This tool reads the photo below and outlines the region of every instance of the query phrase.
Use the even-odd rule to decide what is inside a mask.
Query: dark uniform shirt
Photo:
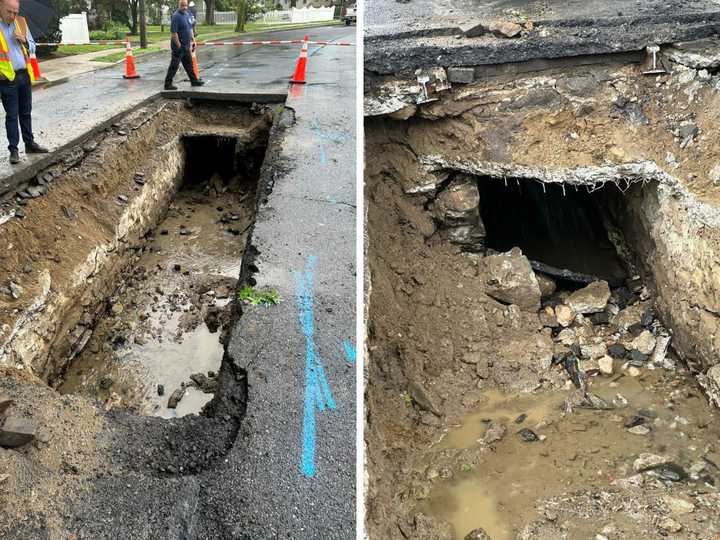
[[[187,10],[185,11],[176,10],[172,15],[170,29],[171,33],[177,33],[182,46],[188,48],[192,42],[193,36],[191,18],[190,14]]]

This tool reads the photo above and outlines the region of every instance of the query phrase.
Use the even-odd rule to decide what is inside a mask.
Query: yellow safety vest
[[[0,79],[4,78],[11,81],[15,80],[15,73],[9,55],[9,49],[3,33],[0,31]],[[31,83],[35,83],[34,73],[30,64],[29,55],[23,43],[19,41],[23,55],[26,61],[26,67]],[[24,38],[27,34],[28,28],[27,23],[24,17],[18,16],[15,22],[17,32]]]

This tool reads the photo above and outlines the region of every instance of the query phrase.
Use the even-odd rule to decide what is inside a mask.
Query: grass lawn
[[[55,52],[55,54],[65,56],[75,55],[111,49],[117,49],[119,45],[60,45]]]
[[[108,54],[108,55],[97,57],[92,59],[92,61],[97,62],[113,63],[125,59],[125,51],[119,51],[117,52]],[[150,46],[146,49],[133,49],[133,56],[136,57],[161,50],[160,46]]]

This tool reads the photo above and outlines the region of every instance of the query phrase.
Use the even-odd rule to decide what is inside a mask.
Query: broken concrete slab
[[[538,281],[528,259],[524,256],[519,248],[513,248],[510,252],[489,256],[484,259],[488,277],[486,281],[486,293],[493,298],[505,303],[514,304],[527,311],[536,311],[540,310],[541,291]]]
[[[663,55],[673,62],[694,69],[714,69],[720,66],[720,40],[713,38],[700,40],[676,43],[664,50]]]
[[[8,416],[0,429],[0,446],[6,448],[13,448],[21,446],[33,441],[36,436],[36,425],[34,421],[30,419],[17,416]]]
[[[520,25],[511,21],[503,21],[500,20],[491,22],[488,26],[488,30],[498,37],[509,38],[514,38],[519,36],[523,30],[523,26]]]
[[[611,294],[607,281],[597,281],[573,293],[567,298],[566,303],[575,313],[586,314],[602,312],[606,307]]]
[[[468,22],[462,23],[458,26],[459,29],[465,37],[469,38],[478,37],[483,35],[488,32],[487,26],[484,22],[476,20],[469,20]]]

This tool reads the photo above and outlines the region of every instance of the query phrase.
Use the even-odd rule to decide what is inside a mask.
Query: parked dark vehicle
[[[345,6],[342,11],[342,15],[341,17],[344,21],[347,26],[357,23],[356,5],[352,4],[354,5]]]

